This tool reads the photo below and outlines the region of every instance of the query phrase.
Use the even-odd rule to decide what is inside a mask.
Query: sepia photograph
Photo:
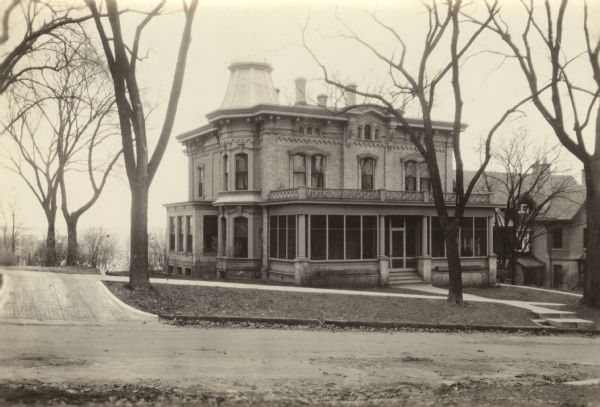
[[[600,0],[0,0],[0,406],[223,406],[381,406],[600,406]]]

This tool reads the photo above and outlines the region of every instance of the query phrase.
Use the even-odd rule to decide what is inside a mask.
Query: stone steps
[[[546,311],[541,311],[533,312],[540,324],[553,327],[560,328],[578,329],[579,328],[593,328],[593,321],[578,318],[574,312],[557,310],[548,310]]]
[[[388,282],[388,286],[395,287],[412,284],[421,284],[424,282],[418,273],[410,271],[390,271]]]

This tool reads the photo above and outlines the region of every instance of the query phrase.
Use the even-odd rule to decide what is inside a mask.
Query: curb
[[[135,308],[127,304],[120,299],[110,291],[110,290],[102,280],[97,281],[107,294],[110,298],[122,307],[128,310],[128,311],[147,318],[155,318],[159,317],[159,315],[146,312]]]
[[[526,332],[538,334],[577,334],[600,335],[600,329],[574,329],[547,327],[525,326],[470,325],[413,323],[391,322],[361,321],[304,319],[288,318],[253,317],[223,316],[202,316],[167,314],[157,314],[160,322],[172,322],[179,325],[194,325],[202,322],[225,323],[252,323],[270,325],[303,326],[318,327],[359,328],[392,329],[398,330],[407,329],[425,329],[454,331],[490,332],[494,331],[511,332]]]

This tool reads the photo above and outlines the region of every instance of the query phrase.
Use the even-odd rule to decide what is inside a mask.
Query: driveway
[[[155,316],[134,309],[121,302],[109,292],[103,283],[94,276],[64,274],[56,273],[0,269],[3,281],[0,291],[0,322],[7,323],[32,324],[38,323],[49,324],[59,324],[92,325],[125,322],[149,322],[158,320]]]

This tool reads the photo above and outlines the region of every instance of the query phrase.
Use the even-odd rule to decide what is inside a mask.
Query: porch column
[[[298,217],[297,233],[298,241],[298,254],[294,264],[295,268],[295,285],[303,285],[305,282],[310,272],[310,267],[309,260],[306,256],[306,215],[301,213]]]
[[[222,209],[219,213],[218,220],[217,224],[218,222],[217,245],[217,257],[222,257],[223,255],[224,248],[223,247],[223,235],[224,231],[222,227],[222,220],[223,218]]]
[[[488,286],[496,286],[497,270],[497,266],[496,255],[494,252],[493,245],[494,241],[493,236],[494,220],[494,216],[490,216],[488,219],[488,263],[489,267],[488,278]]]
[[[389,282],[389,260],[385,254],[385,215],[379,215],[379,260],[380,282],[380,286],[386,286]]]
[[[179,252],[180,244],[180,237],[181,231],[180,226],[182,226],[182,222],[180,222],[181,218],[181,216],[175,216],[175,232],[176,230],[175,237],[175,252]]]
[[[261,278],[268,279],[269,259],[269,223],[269,219],[267,207],[263,205],[262,212],[262,234],[261,238],[262,242],[262,257],[261,274]]]
[[[428,251],[429,232],[428,221],[428,217],[423,215],[421,222],[421,247],[420,254],[417,259],[417,270],[419,274],[425,281],[430,282],[431,280],[431,257]]]

